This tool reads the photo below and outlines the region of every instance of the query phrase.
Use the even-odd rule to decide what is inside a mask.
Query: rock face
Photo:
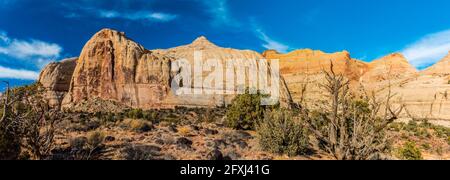
[[[236,79],[243,76],[245,80],[259,78],[251,75],[258,74],[259,65],[257,61],[265,59],[262,55],[254,51],[248,50],[240,50],[229,48],[222,48],[210,42],[207,38],[202,36],[196,39],[190,44],[169,49],[163,50],[156,50],[154,51],[173,58],[177,60],[183,59],[192,65],[196,64],[195,59],[195,53],[198,53],[197,57],[201,62],[203,64],[208,63],[208,60],[213,60],[212,62],[217,63],[222,65],[223,82],[218,89],[212,83],[211,86],[203,84],[197,84],[194,82],[191,84],[194,90],[216,90],[236,93],[238,87],[255,88],[259,88],[256,86],[252,86],[247,81],[241,84]],[[198,105],[211,104],[218,105],[229,104],[236,95],[228,95],[202,95],[198,96],[190,95],[181,97],[177,97],[174,101],[178,104],[190,105]],[[286,105],[292,101],[289,91],[284,81],[283,77],[280,77],[280,96],[282,104]],[[193,67],[190,71],[194,72],[191,78],[205,80],[212,72],[205,71],[202,73],[194,73],[195,69]],[[235,69],[231,71],[227,71],[226,66],[228,62],[236,62],[235,67],[242,67],[246,68],[244,72],[240,72]],[[227,86],[227,81],[234,81],[234,86],[230,87]],[[265,65],[270,67],[270,63]],[[255,69],[249,68],[250,67],[255,67]],[[236,60],[243,60],[241,61],[234,61]]]
[[[450,50],[448,54],[446,57],[445,57],[440,61],[434,65],[430,67],[422,72],[423,74],[432,75],[450,75]]]
[[[190,63],[194,64],[194,51],[200,51],[203,55],[202,60],[211,59],[215,59],[222,63],[232,59],[243,59],[256,64],[256,60],[263,59],[261,55],[253,51],[243,51],[234,49],[218,47],[210,42],[204,37],[200,37],[191,44],[166,50],[158,50],[150,51],[126,37],[124,33],[108,29],[104,29],[93,36],[85,45],[77,61],[77,65],[74,71],[68,92],[63,101],[63,109],[81,109],[86,110],[86,107],[79,107],[83,105],[99,108],[106,106],[92,101],[109,101],[130,107],[146,109],[159,108],[172,108],[176,106],[192,106],[197,107],[202,106],[206,107],[219,106],[230,103],[236,95],[210,95],[206,94],[192,95],[175,95],[171,88],[172,84],[172,79],[176,76],[178,72],[172,70],[173,63],[180,58],[186,59]],[[282,96],[284,104],[288,104],[292,101],[287,87],[282,84]],[[198,86],[194,84],[193,89],[209,90],[212,88],[204,85]],[[204,72],[193,75],[205,77],[209,72]],[[240,84],[236,84],[232,89],[236,89]],[[215,90],[225,91],[224,87]]]
[[[263,55],[268,59],[279,59],[280,63],[281,71],[285,78],[295,101],[300,101],[304,95],[305,103],[314,103],[321,100],[326,100],[323,89],[317,85],[325,82],[323,71],[329,69],[331,61],[333,62],[335,72],[343,75],[350,80],[352,90],[356,91],[362,87],[367,91],[375,91],[379,98],[385,98],[389,92],[395,95],[391,102],[394,106],[404,106],[405,110],[401,116],[403,118],[407,118],[420,119],[427,118],[431,120],[450,120],[450,55],[449,55],[433,66],[421,72],[420,72],[410,64],[402,54],[397,53],[391,54],[369,63],[365,63],[351,58],[348,52],[341,52],[330,54],[307,49],[305,50],[299,50],[286,54],[280,54],[272,50],[266,51]],[[302,86],[307,82],[307,89],[306,93],[302,92]]]
[[[446,76],[418,75],[410,78],[400,83],[393,85],[391,91],[397,95],[393,98],[393,103],[404,106],[405,110],[401,116],[405,118],[421,119],[436,120],[450,120],[450,85]],[[379,94],[384,95],[389,93],[384,90]]]
[[[81,53],[76,66],[69,91],[64,100],[63,105],[68,107],[97,98],[103,100],[108,100],[118,102],[131,107],[149,108],[162,106],[162,103],[168,94],[170,77],[170,59],[164,56],[153,53],[145,49],[140,45],[127,38],[123,33],[108,29],[104,29],[93,36],[86,44]]]
[[[390,78],[399,79],[409,76],[418,72],[406,59],[403,55],[398,53],[394,53],[377,60],[373,61],[368,64],[369,68],[368,72],[365,73],[363,79],[370,81],[381,81],[389,79],[386,75],[390,76]]]
[[[307,49],[302,49],[291,52],[287,54],[281,54],[273,50],[269,50],[263,53],[263,54],[266,59],[278,59],[280,62],[280,70],[286,81],[290,91],[293,97],[294,101],[300,101],[303,97],[308,101],[326,100],[324,93],[319,85],[325,82],[325,76],[324,71],[330,72],[331,63],[335,73],[344,75],[351,80],[352,84],[356,84],[365,71],[367,71],[367,65],[361,61],[351,58],[350,54],[346,51],[330,54],[319,51]],[[301,88],[305,85],[307,85],[307,92],[303,92]]]
[[[408,77],[393,86],[392,92],[399,94],[395,102],[405,106],[405,111],[402,117],[408,117],[417,119],[421,119],[425,118],[431,120],[450,120],[450,54],[434,65],[417,74]]]
[[[377,60],[375,60],[368,64],[368,71],[363,75],[361,79],[361,83],[368,89],[373,90],[379,90],[385,88],[389,83],[393,84],[397,84],[403,81],[408,80],[408,78],[413,76],[418,73],[418,70],[409,63],[403,55],[398,53],[394,53],[381,58]]]
[[[332,62],[334,67],[334,72],[343,74],[352,79],[357,80],[362,74],[361,70],[364,70],[365,64],[362,62],[351,58],[350,54],[346,51],[329,54],[321,51],[308,49],[304,49],[291,52],[287,54],[281,54],[273,50],[269,50],[263,53],[264,57],[268,59],[280,59],[280,64],[281,72],[284,74],[294,74],[302,72],[306,74],[320,74],[324,71],[329,71]]]
[[[69,58],[71,59],[66,59],[59,62],[51,63],[44,68],[40,74],[38,82],[39,81],[46,90],[45,98],[49,101],[50,106],[57,107],[61,105],[62,100],[70,88],[70,84],[74,70],[75,70],[76,64],[78,58]]]

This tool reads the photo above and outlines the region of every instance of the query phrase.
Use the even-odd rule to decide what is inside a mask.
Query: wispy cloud
[[[228,0],[201,0],[208,8],[208,12],[212,14],[214,19],[212,23],[214,24],[212,25],[222,25],[235,26],[239,26],[239,22],[232,18],[230,15],[228,4]]]
[[[424,68],[435,63],[441,59],[446,56],[450,49],[450,29],[444,31],[427,35],[419,40],[407,46],[402,52],[409,61],[413,65],[419,68]]]
[[[68,2],[61,3],[61,8],[65,9],[65,13],[64,18],[86,18],[93,17],[107,19],[118,19],[134,21],[139,21],[162,22],[168,22],[177,19],[179,15],[164,12],[149,10],[145,8],[132,8],[134,9],[128,8],[127,1],[119,2],[123,3],[120,9],[114,8],[108,9],[98,5],[105,3],[113,3],[115,2],[103,1],[96,2],[92,1],[81,1],[83,2],[71,3],[66,3]],[[145,4],[148,4],[148,2],[141,2]]]
[[[8,36],[7,36],[6,32],[0,31],[0,42],[3,43],[9,43],[9,41],[10,41]]]
[[[102,18],[117,19],[134,20],[132,21],[143,20],[153,21],[166,22],[171,21],[177,18],[177,15],[165,13],[158,12],[142,11],[135,12],[131,13],[126,13],[110,10],[96,10],[96,14],[97,16]]]
[[[291,49],[289,46],[282,43],[274,40],[268,36],[267,35],[267,34],[260,29],[258,29],[260,28],[256,29],[256,33],[258,37],[258,38],[264,42],[262,45],[264,48],[268,49],[277,50],[277,51],[282,53],[286,53]]]
[[[0,78],[20,79],[25,80],[37,80],[39,73],[34,71],[25,70],[21,69],[13,69],[1,66],[0,67]]]

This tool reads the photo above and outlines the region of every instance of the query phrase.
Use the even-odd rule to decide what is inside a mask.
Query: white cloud
[[[14,40],[10,43],[7,43],[7,45],[3,47],[0,47],[0,53],[6,54],[6,55],[20,59],[25,59],[33,57],[45,57],[43,58],[59,57],[60,52],[61,54],[62,49],[59,45],[51,43],[49,43],[37,40],[26,41],[20,40]]]
[[[0,67],[0,78],[9,78],[13,79],[32,80],[37,80],[38,76],[39,78],[39,73],[37,72],[27,70],[19,69],[13,69],[1,66]]]
[[[5,54],[5,55],[19,59],[26,59],[35,57],[42,58],[55,58],[59,57],[60,53],[61,53],[62,49],[59,45],[38,40],[32,40],[28,41],[24,40],[14,39],[9,38],[5,32],[0,32],[0,54]]]
[[[0,31],[0,56],[5,60],[9,61],[13,63],[24,65],[26,65],[21,67],[26,67],[34,69],[41,69],[50,62],[57,60],[60,56],[62,49],[59,45],[52,43],[45,42],[40,40],[27,40],[15,39],[8,36],[6,32]],[[19,69],[19,70],[6,67],[0,67],[0,77],[6,78],[25,79],[36,79],[37,73],[33,71]]]
[[[447,55],[450,49],[450,29],[445,31],[444,31],[427,35],[419,40],[407,46],[402,52],[409,61],[413,65],[419,68],[423,68],[431,64],[434,64]]]
[[[160,13],[154,13],[150,14],[150,17],[154,19],[156,19],[162,21],[170,21],[176,18],[177,18],[177,16],[172,14]]]
[[[287,53],[290,48],[290,47],[282,43],[276,41],[271,38],[264,33],[261,29],[257,29],[256,31],[257,35],[264,43],[262,46],[267,49],[277,50],[279,52],[283,53]]]

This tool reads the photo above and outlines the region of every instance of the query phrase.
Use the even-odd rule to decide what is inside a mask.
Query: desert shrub
[[[127,113],[127,117],[129,118],[136,119],[142,119],[144,114],[143,115],[143,110],[141,109],[131,109],[133,110],[129,110]]]
[[[399,122],[401,123],[395,123],[397,122],[390,124],[389,126],[389,130],[397,132],[399,132],[404,129],[405,123]]]
[[[133,131],[140,132],[146,132],[151,131],[153,127],[151,123],[147,121],[143,120],[131,119],[125,119],[122,123],[122,124],[124,127],[129,129]]]
[[[184,137],[186,137],[190,135],[191,131],[192,131],[190,127],[186,126],[182,126],[184,127],[180,127],[177,129],[179,134]]]
[[[421,145],[423,149],[428,150],[432,149],[431,148],[431,145],[427,143]]]
[[[118,114],[110,112],[106,112],[108,113],[104,113],[100,116],[99,120],[100,119],[104,122],[115,122],[119,120],[120,120],[120,116]]]
[[[99,159],[101,155],[101,149],[104,148],[104,144],[105,135],[103,132],[99,131],[92,131],[87,134],[86,145],[85,145],[89,153],[87,155],[84,155],[83,159],[90,160],[92,160]]]
[[[105,138],[105,134],[103,132],[99,131],[93,131],[88,133],[86,141],[86,145],[87,145],[89,149],[95,149],[101,146]]]
[[[293,115],[291,112],[284,110],[274,110],[266,112],[264,119],[258,123],[256,128],[258,135],[259,143],[263,150],[268,151],[273,153],[286,154],[293,156],[305,153],[307,150],[309,144],[307,131],[299,121],[301,119],[294,119]]]
[[[20,142],[20,137],[19,137],[14,133],[2,127],[0,130],[0,160],[14,160],[18,158],[20,154],[21,149]]]
[[[88,140],[87,139],[86,137],[75,137],[77,138],[73,138],[69,139],[69,147],[73,150],[82,150],[85,146],[86,145]]]
[[[153,123],[157,122],[158,118],[158,112],[154,111],[144,111],[142,115],[142,119],[144,119],[151,122],[155,122]]]
[[[400,158],[407,160],[422,160],[423,158],[420,149],[415,146],[417,145],[413,142],[406,142],[400,150],[399,149],[399,154]]]
[[[239,95],[233,100],[231,105],[228,108],[226,114],[226,123],[228,127],[241,130],[251,130],[255,128],[255,123],[263,119],[264,115],[264,111],[270,107],[261,105],[261,100],[263,97],[263,95],[259,93],[255,94],[249,94],[247,89],[246,94]]]
[[[405,130],[409,132],[413,132],[414,133],[418,131],[419,127],[418,123],[416,121],[412,120],[405,126]]]
[[[442,138],[449,138],[450,136],[450,128],[449,128],[442,126],[433,125],[431,128],[433,129],[437,137]]]
[[[209,108],[205,110],[207,111],[203,113],[202,113],[198,120],[200,122],[204,122],[211,123],[215,121],[216,119],[216,117],[213,109]]]
[[[157,159],[155,157],[161,154],[158,152],[162,149],[156,146],[146,145],[136,145],[128,144],[123,148],[121,152],[124,160],[153,160]]]

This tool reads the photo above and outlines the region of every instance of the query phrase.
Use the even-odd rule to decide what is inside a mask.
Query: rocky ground
[[[149,121],[125,118],[117,121],[105,122],[95,117],[80,119],[80,115],[73,115],[57,124],[56,146],[51,159],[82,160],[90,159],[107,160],[223,160],[333,160],[333,157],[317,148],[313,148],[309,154],[300,156],[292,157],[264,152],[259,146],[256,132],[235,130],[225,127],[218,117],[216,122],[188,121],[181,121],[177,123],[166,121],[153,123]],[[393,160],[399,158],[398,151],[407,142],[413,141],[421,151],[424,159],[450,159],[450,142],[448,138],[448,129],[433,125],[425,126],[416,124],[396,123],[389,130],[389,135],[393,141],[392,156]],[[191,116],[194,112],[185,112]],[[188,116],[180,116],[185,119]]]
[[[71,129],[60,131],[56,137],[57,141],[57,148],[55,158],[72,159],[90,159],[119,160],[123,159],[134,160],[262,160],[285,159],[311,160],[326,159],[332,158],[323,153],[316,153],[306,156],[290,157],[263,152],[258,146],[258,142],[255,131],[243,131],[233,130],[225,127],[219,123],[195,123],[187,125],[176,125],[164,122],[141,129],[133,129],[121,122],[102,125],[95,127],[91,127],[93,132],[99,132],[104,140],[97,150],[90,155],[86,151],[83,155],[83,148],[79,143],[85,143],[85,147],[89,146],[89,133],[84,131],[90,127],[81,130]],[[127,121],[141,121],[139,120],[124,120]]]

